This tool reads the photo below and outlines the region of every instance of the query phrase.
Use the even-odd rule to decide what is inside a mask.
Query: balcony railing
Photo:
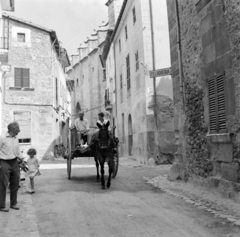
[[[8,37],[0,37],[0,49],[4,49],[8,50],[9,48],[9,41]]]
[[[106,110],[111,110],[112,108],[112,106],[109,94],[109,89],[106,89],[105,92],[105,106]]]

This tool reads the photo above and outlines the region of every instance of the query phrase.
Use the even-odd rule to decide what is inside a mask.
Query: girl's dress
[[[28,175],[30,178],[34,178],[33,177],[41,175],[41,174],[39,170],[39,160],[35,157],[33,158],[28,158],[27,162],[28,166]]]

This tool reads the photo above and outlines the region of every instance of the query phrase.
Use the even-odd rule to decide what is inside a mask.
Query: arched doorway
[[[132,156],[132,152],[133,140],[133,136],[132,123],[132,119],[130,114],[129,113],[128,120],[128,150],[129,156]]]

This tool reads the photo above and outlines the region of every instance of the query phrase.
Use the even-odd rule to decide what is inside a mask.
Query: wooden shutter
[[[29,87],[30,86],[29,83],[30,85],[29,81],[30,77],[29,79],[29,69],[23,68],[22,69],[22,87]]]
[[[15,87],[22,87],[21,76],[21,68],[15,68],[14,72],[15,71],[14,75],[15,73]]]
[[[215,76],[209,79],[208,82],[208,87],[209,107],[210,128],[210,133],[214,133],[225,132],[226,130],[226,115],[225,94],[225,85],[224,74],[219,75],[221,76]]]
[[[127,89],[130,89],[131,85],[130,80],[130,63],[129,54],[126,59],[126,66],[127,80]]]
[[[226,131],[226,112],[225,95],[225,84],[224,75],[221,75],[216,78],[217,94],[217,105],[218,123],[218,132],[225,131]]]

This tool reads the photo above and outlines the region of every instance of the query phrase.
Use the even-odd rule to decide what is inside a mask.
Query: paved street
[[[72,179],[68,180],[67,178],[65,161],[46,161],[41,163],[41,171],[42,175],[36,178],[35,183],[36,187],[33,195],[26,193],[26,185],[24,184],[19,193],[19,203],[21,207],[21,211],[16,211],[11,209],[9,213],[0,213],[0,237],[13,237],[13,236],[24,237],[36,236],[45,237],[57,236],[70,237],[80,236],[87,237],[110,237],[114,236],[121,237],[196,237],[205,237],[210,236],[223,237],[235,237],[239,236],[240,229],[205,211],[197,208],[172,195],[167,192],[161,190],[146,182],[159,175],[166,175],[169,168],[169,166],[148,167],[139,165],[133,161],[130,162],[126,159],[119,160],[121,163],[117,177],[112,180],[112,185],[110,189],[102,190],[100,184],[95,181],[95,174],[94,159],[75,159],[73,162]]]

